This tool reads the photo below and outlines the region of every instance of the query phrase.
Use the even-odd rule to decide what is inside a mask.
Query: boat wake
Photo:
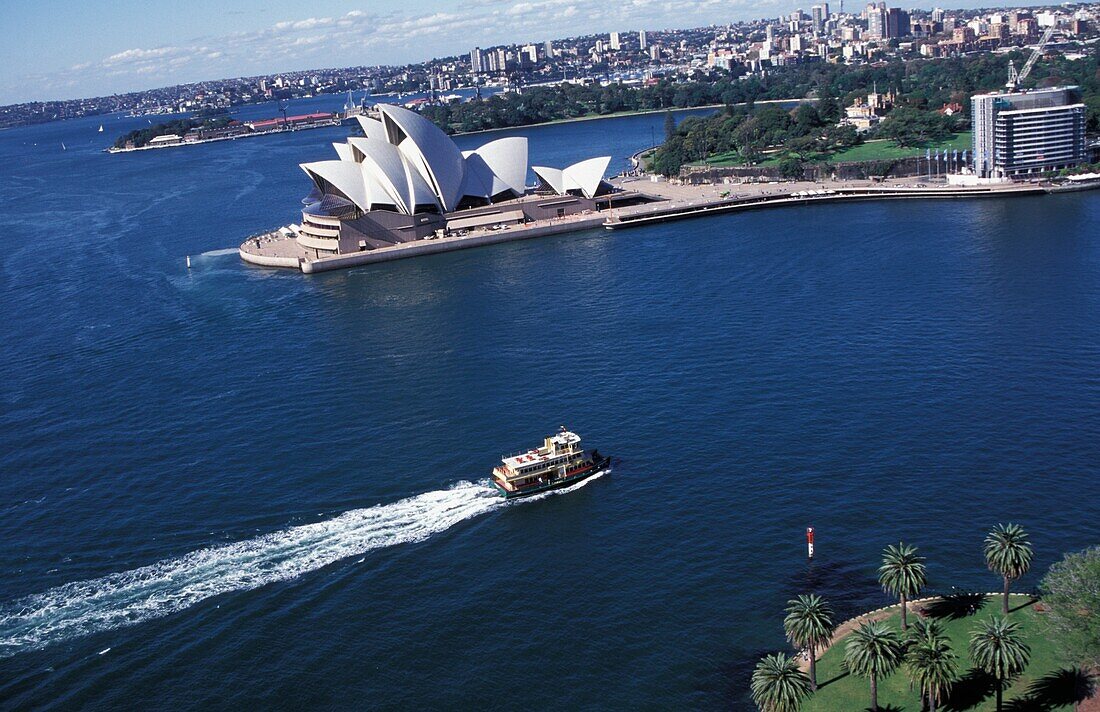
[[[569,487],[506,503],[486,479],[477,483],[461,482],[447,489],[429,492],[388,504],[349,511],[327,520],[291,527],[243,541],[201,549],[143,567],[98,578],[65,584],[0,606],[0,659],[67,639],[102,632],[173,614],[214,596],[230,592],[252,590],[273,582],[289,580],[347,558],[399,544],[423,541],[462,522],[501,507],[520,504],[574,491],[604,474],[600,473]]]
[[[215,257],[233,255],[238,255],[239,251],[238,248],[222,248],[201,253],[195,257]]]

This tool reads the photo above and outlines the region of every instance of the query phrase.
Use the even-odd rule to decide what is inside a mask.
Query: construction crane
[[[1020,84],[1024,81],[1040,57],[1045,46],[1052,36],[1055,29],[1054,25],[1048,26],[1040,39],[1037,46],[1020,71],[1018,72],[1010,59],[1008,65],[1009,79],[1004,87],[1010,91],[1014,91],[1018,89]]]

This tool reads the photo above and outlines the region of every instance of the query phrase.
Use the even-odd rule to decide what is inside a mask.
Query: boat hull
[[[494,477],[492,484],[505,499],[516,499],[570,486],[609,469],[612,460],[611,456],[601,456],[596,459],[591,467],[574,475],[565,477],[546,484],[528,487],[515,491],[508,491],[497,482]]]

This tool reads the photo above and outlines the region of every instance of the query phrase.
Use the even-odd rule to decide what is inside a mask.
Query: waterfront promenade
[[[304,273],[313,273],[512,241],[587,230],[597,228],[618,229],[729,212],[804,205],[814,203],[884,200],[1000,198],[1041,195],[1061,189],[1049,183],[1004,183],[973,186],[955,186],[929,182],[923,178],[904,178],[885,182],[869,181],[726,183],[692,185],[644,176],[612,178],[612,186],[626,194],[642,194],[649,202],[616,208],[612,197],[610,210],[535,221],[494,230],[488,227],[470,230],[465,234],[403,243],[367,251],[327,256],[315,250],[301,246],[292,234],[277,230],[248,238],[238,249],[243,261],[260,266],[298,269]]]

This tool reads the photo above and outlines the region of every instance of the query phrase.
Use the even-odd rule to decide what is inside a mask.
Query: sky
[[[467,53],[474,46],[532,42],[601,32],[693,27],[782,14],[799,7],[808,10],[815,0],[589,0],[309,0],[172,0],[0,0],[0,28],[4,29],[0,52],[0,105],[31,101],[91,97],[198,81],[319,68],[420,62],[436,57]]]

